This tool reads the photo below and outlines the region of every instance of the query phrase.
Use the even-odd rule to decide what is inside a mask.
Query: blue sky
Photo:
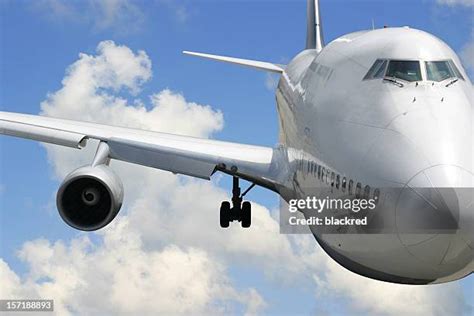
[[[183,56],[181,50],[191,50],[286,63],[304,47],[306,22],[305,1],[184,1],[174,0],[138,1],[120,0],[118,8],[97,5],[96,1],[70,2],[47,0],[35,2],[0,0],[0,110],[37,114],[41,111],[40,104],[63,87],[62,80],[72,71],[69,67],[79,59],[79,52],[96,57],[98,44],[106,39],[127,47],[133,52],[145,51],[152,64],[152,76],[135,96],[126,89],[109,92],[132,103],[139,98],[149,110],[153,107],[148,97],[167,89],[185,97],[187,102],[210,106],[224,115],[224,127],[215,129],[206,136],[231,141],[272,146],[277,142],[277,118],[273,89],[267,85],[268,78],[265,73]],[[0,137],[0,256],[22,280],[28,280],[32,274],[32,260],[25,259],[25,242],[43,238],[53,243],[60,240],[67,244],[85,235],[66,227],[55,210],[54,197],[59,183],[56,156],[37,143],[24,140]],[[430,32],[444,40],[464,58],[465,67],[472,75],[473,6],[471,1],[334,1],[322,0],[324,31],[327,42],[349,32],[370,28],[373,19],[377,27],[407,25]],[[267,305],[258,311],[270,314],[278,313],[329,314],[379,312],[378,307],[368,304],[354,308],[352,289],[327,286],[322,289],[299,274],[287,279],[277,275],[281,268],[260,263],[269,258],[252,259],[252,252],[247,250],[230,254],[208,249],[204,244],[190,244],[223,264],[226,276],[234,289],[245,298],[250,288],[256,289]],[[278,196],[257,188],[249,197],[271,211],[278,207]],[[473,297],[473,277],[455,284],[465,298]],[[235,312],[248,310],[241,298],[232,300]],[[104,243],[102,235],[89,234],[89,239],[98,247]],[[229,179],[223,177],[212,189],[229,188]],[[439,294],[417,294],[428,301]],[[278,232],[260,231],[268,239]],[[172,240],[184,250],[189,245]],[[292,239],[286,242],[296,248],[298,242]],[[217,216],[218,204],[209,206]],[[468,313],[461,300],[461,311]],[[244,263],[248,252],[249,263]]]

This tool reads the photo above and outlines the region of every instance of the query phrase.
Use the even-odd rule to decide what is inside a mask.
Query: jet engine
[[[123,185],[118,176],[106,165],[102,164],[95,166],[87,166],[79,168],[68,175],[58,190],[56,202],[61,217],[68,225],[79,230],[88,231],[93,231],[102,228],[111,222],[118,213],[122,205],[123,197]]]

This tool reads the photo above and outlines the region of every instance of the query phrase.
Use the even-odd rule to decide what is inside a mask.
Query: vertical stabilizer
[[[324,43],[322,31],[321,18],[320,11],[319,0],[307,0],[307,30],[306,49],[315,49],[319,53],[322,49],[324,47]]]

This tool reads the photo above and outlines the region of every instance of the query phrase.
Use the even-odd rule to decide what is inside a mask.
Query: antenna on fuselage
[[[324,46],[324,42],[322,30],[322,25],[320,11],[319,0],[307,0],[307,28],[306,49],[315,49],[318,53],[322,50]]]

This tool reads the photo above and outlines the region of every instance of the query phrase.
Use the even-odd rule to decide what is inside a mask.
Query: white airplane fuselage
[[[305,50],[293,59],[283,72],[276,94],[280,122],[280,142],[288,149],[289,163],[287,181],[292,190],[280,193],[284,199],[303,198],[317,194],[334,198],[348,196],[348,190],[342,190],[341,179],[361,184],[362,190],[368,186],[371,196],[376,188],[381,193],[377,212],[385,213],[383,226],[393,228],[385,233],[361,233],[327,234],[319,232],[315,225],[310,228],[320,244],[332,258],[348,269],[365,276],[391,282],[414,284],[440,283],[455,280],[470,274],[473,270],[474,246],[474,208],[472,194],[474,185],[473,152],[473,113],[472,86],[457,56],[444,42],[426,32],[406,28],[389,28],[348,34],[333,41],[318,54],[316,50]],[[445,233],[440,232],[410,233],[398,229],[400,223],[417,212],[417,198],[427,199],[417,192],[417,188],[451,192],[457,198],[455,207],[446,202],[446,209],[457,214],[459,229]],[[424,80],[416,82],[394,82],[381,79],[362,80],[377,59],[420,61]],[[463,74],[464,80],[435,82],[426,79],[425,61],[438,61],[452,60]],[[434,210],[428,217],[437,218]],[[427,212],[418,214],[426,217]],[[325,172],[321,176],[321,166]]]

